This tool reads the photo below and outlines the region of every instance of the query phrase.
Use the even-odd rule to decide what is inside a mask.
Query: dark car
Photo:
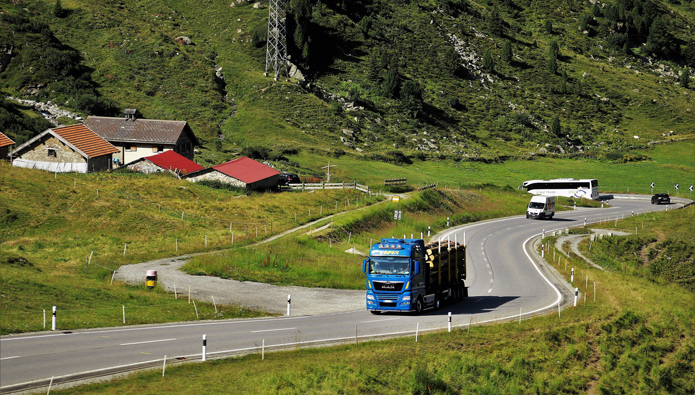
[[[654,204],[662,204],[660,203],[670,204],[670,196],[666,193],[659,193],[654,195],[651,199],[651,203]]]
[[[298,175],[291,173],[282,173],[280,174],[279,185],[282,186],[286,186],[289,184],[301,183],[299,178]]]

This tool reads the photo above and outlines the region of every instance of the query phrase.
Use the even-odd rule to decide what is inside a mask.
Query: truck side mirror
[[[419,274],[420,270],[419,266],[419,262],[418,261],[414,261],[413,274],[415,275]]]
[[[368,259],[366,259],[363,261],[363,265],[362,269],[363,273],[367,274],[367,265]]]

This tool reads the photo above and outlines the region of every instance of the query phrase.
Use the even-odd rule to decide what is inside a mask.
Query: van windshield
[[[530,202],[528,208],[537,209],[543,209],[545,206],[545,204],[540,202]]]

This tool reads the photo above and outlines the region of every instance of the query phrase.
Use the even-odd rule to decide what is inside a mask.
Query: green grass
[[[575,258],[571,258],[568,266],[552,264],[567,279],[571,268],[576,268],[575,284],[587,298],[574,307],[563,310],[561,317],[551,314],[517,322],[472,327],[469,333],[465,326],[448,333],[421,333],[416,344],[413,337],[317,349],[312,348],[286,352],[266,353],[264,361],[258,354],[198,364],[168,366],[165,378],[160,371],[142,372],[122,380],[73,388],[68,392],[79,394],[107,393],[134,394],[225,392],[234,384],[235,393],[356,393],[414,394],[461,393],[470,394],[601,393],[691,394],[695,389],[695,338],[692,329],[695,324],[695,294],[674,283],[612,270],[600,271],[589,267]],[[650,229],[674,238],[689,237],[695,232],[691,221],[678,228],[670,226],[675,217],[693,216],[691,208],[686,211],[651,214]],[[614,260],[621,260],[620,251],[607,252]],[[633,225],[626,220],[623,225],[626,229]],[[588,274],[589,288],[584,286]]]

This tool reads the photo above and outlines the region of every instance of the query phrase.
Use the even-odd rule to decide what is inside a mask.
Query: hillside
[[[53,103],[82,115],[119,115],[124,108],[137,108],[146,118],[187,120],[204,143],[196,160],[204,164],[218,163],[240,152],[275,162],[278,167],[311,173],[318,158],[344,156],[393,163],[407,163],[413,160],[481,160],[486,162],[540,155],[603,157],[614,152],[646,147],[653,142],[693,137],[695,99],[688,76],[695,64],[695,6],[692,1],[619,0],[604,3],[514,0],[481,2],[457,0],[401,1],[372,0],[311,2],[298,0],[288,1],[288,44],[292,61],[303,71],[305,81],[264,78],[267,1],[258,8],[247,1],[121,0],[113,3],[94,0],[16,0],[0,5],[0,45],[3,49],[0,89],[4,95]],[[20,143],[47,126],[26,108],[5,100],[0,108],[0,127]]]

